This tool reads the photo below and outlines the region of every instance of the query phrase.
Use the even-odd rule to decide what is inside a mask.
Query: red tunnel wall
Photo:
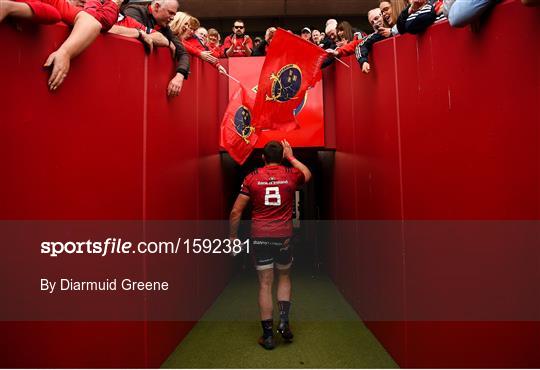
[[[336,65],[335,80],[325,82],[327,99],[332,85],[340,98],[325,105],[326,123],[336,120],[336,152],[333,182],[333,218],[342,219],[385,220],[478,219],[539,219],[538,82],[538,37],[533,26],[539,22],[539,10],[523,8],[519,3],[500,4],[480,33],[449,29],[448,24],[437,25],[420,37],[405,36],[378,44],[373,53],[373,74],[364,77],[351,59],[351,71]],[[1,74],[2,122],[0,126],[0,155],[6,180],[0,183],[0,219],[210,219],[223,217],[224,195],[221,191],[222,174],[217,149],[218,97],[213,93],[221,82],[213,69],[195,62],[181,97],[169,102],[163,94],[169,76],[162,70],[173,68],[165,52],[145,58],[139,44],[113,37],[101,38],[73,63],[67,83],[54,95],[45,90],[46,75],[38,66],[66,34],[66,28],[55,26],[22,33],[1,25],[7,51],[0,62],[3,71],[16,69],[25,73]],[[371,310],[393,311],[394,322],[373,321],[366,323],[400,364],[408,367],[476,366],[539,367],[538,346],[540,334],[537,322],[413,322],[408,319],[415,302],[410,298],[460,288],[460,285],[431,287],[417,285],[448,265],[429,265],[438,252],[455,259],[458,254],[450,245],[445,251],[409,250],[408,233],[397,222],[373,248],[346,245],[347,235],[342,235],[328,255],[333,278],[360,315],[373,317]],[[125,367],[158,366],[194,323],[144,322],[30,323],[1,323],[4,334],[0,355],[6,367]],[[201,314],[221,289],[215,282],[227,280],[229,268],[219,263],[185,260],[185,296],[195,297],[196,309]],[[481,263],[499,267],[496,255],[488,260],[462,249],[458,263],[471,272]],[[510,280],[504,287],[540,281],[533,271],[524,281]],[[519,253],[502,245],[497,250],[508,259],[517,258]],[[84,72],[95,68],[102,70],[102,78],[93,80]],[[411,277],[410,264],[428,266]],[[157,267],[143,260],[140,265],[149,271]],[[20,101],[28,101],[33,109],[21,109]],[[518,68],[502,69],[500,60]],[[80,113],[82,99],[92,102]],[[516,38],[514,32],[519,25],[524,37]]]
[[[466,29],[451,29],[447,22],[432,26],[425,34],[400,36],[377,44],[372,53],[372,74],[363,75],[354,59],[349,59],[350,70],[336,63],[329,75],[335,87],[336,150],[333,171],[328,188],[333,189],[329,219],[394,221],[367,224],[363,230],[339,226],[327,251],[327,262],[333,279],[361,317],[369,317],[367,325],[402,367],[540,367],[540,323],[534,320],[496,321],[418,321],[413,318],[426,305],[437,307],[476,307],[475,295],[500,297],[497,306],[519,311],[527,304],[532,311],[540,308],[537,302],[540,258],[537,247],[507,244],[494,239],[488,250],[474,250],[474,244],[456,244],[443,240],[419,241],[413,227],[399,220],[538,220],[540,216],[540,109],[540,38],[536,29],[540,21],[540,8],[526,8],[517,1],[499,4],[478,33]],[[377,320],[378,315],[391,319]]]
[[[191,74],[178,98],[166,99],[166,87],[173,70],[171,58],[165,49],[146,57],[139,42],[110,36],[102,37],[73,62],[67,80],[57,92],[51,93],[46,90],[47,73],[40,67],[47,56],[67,36],[67,27],[57,26],[34,28],[23,24],[23,32],[2,23],[0,30],[3,42],[0,64],[0,99],[2,106],[0,130],[0,159],[4,181],[0,181],[0,220],[202,220],[223,219],[225,204],[218,135],[218,74],[212,67],[193,61]],[[158,367],[191,328],[194,322],[144,322],[0,322],[3,334],[0,356],[4,367]],[[190,317],[200,317],[225,286],[231,271],[229,260],[192,258],[183,260],[181,266],[165,266],[172,260],[162,260],[159,266],[141,257],[141,267],[150,277],[153,269],[174,268],[182,275],[182,295],[173,304],[180,308],[188,300],[194,307]],[[160,308],[151,300],[141,300],[140,305],[149,311]],[[2,244],[3,253],[9,253],[8,246]]]

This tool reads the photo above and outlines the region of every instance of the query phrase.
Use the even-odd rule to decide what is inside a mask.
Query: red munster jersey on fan
[[[304,176],[302,172],[295,168],[291,168],[280,165],[270,165],[258,169],[249,174],[245,179],[242,185],[240,193],[249,196],[253,206],[252,215],[252,230],[251,232],[253,237],[288,237],[292,235],[292,221],[293,201],[296,188],[304,183]]]
[[[234,45],[232,53],[229,57],[248,57],[244,46],[244,42],[249,48],[249,49],[253,50],[253,42],[250,37],[246,39],[246,36],[239,37],[237,36],[234,40]],[[226,51],[233,45],[233,39],[231,34],[225,38],[224,43],[222,47],[223,54],[226,55]]]

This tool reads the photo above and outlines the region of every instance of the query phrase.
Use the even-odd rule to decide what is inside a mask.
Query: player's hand
[[[167,93],[169,97],[173,97],[178,96],[181,90],[183,85],[184,77],[181,73],[177,73],[175,77],[171,80],[168,86]]]
[[[284,140],[281,141],[281,143],[283,147],[283,157],[287,159],[288,159],[291,157],[293,157],[293,151],[291,146],[288,142],[288,141],[284,139]]]
[[[362,72],[366,74],[369,74],[370,70],[370,64],[366,62],[364,62],[362,66]]]

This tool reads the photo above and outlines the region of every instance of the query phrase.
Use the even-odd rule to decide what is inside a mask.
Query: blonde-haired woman
[[[181,41],[192,36],[195,31],[200,25],[198,19],[184,12],[177,12],[173,19],[170,23],[169,26],[172,31],[178,38]]]
[[[219,63],[219,59],[212,55],[212,51],[208,48],[204,42],[197,37],[194,33],[200,26],[198,19],[184,12],[177,12],[174,18],[169,25],[174,34],[175,34],[182,43],[188,52],[188,53],[201,59],[211,64],[217,68],[220,73],[225,73],[226,71],[224,67]]]

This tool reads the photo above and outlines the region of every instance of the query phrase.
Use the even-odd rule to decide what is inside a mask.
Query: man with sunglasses
[[[224,54],[228,57],[246,57],[251,56],[253,49],[253,43],[251,38],[247,35],[245,35],[245,28],[243,20],[235,20],[233,27],[233,34],[227,36],[224,42],[223,46],[223,50]]]

